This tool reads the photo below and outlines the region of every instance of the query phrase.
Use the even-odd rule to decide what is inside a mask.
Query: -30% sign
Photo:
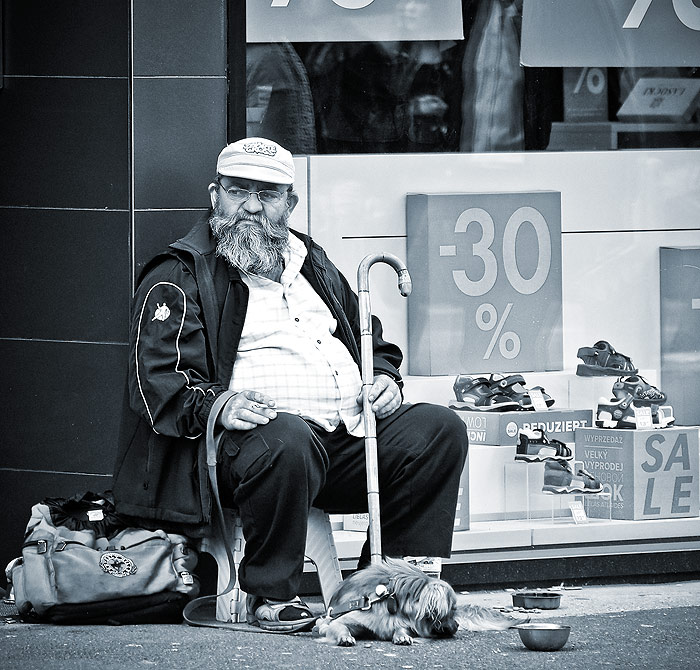
[[[471,243],[471,258],[467,257],[468,263],[484,268],[480,278],[472,280],[464,269],[452,270],[453,283],[466,296],[477,297],[486,295],[496,287],[501,266],[510,287],[519,295],[531,295],[537,293],[546,283],[550,273],[552,258],[552,243],[547,221],[539,210],[531,206],[520,206],[510,215],[505,225],[500,243],[496,241],[496,225],[492,216],[486,209],[478,207],[470,208],[462,212],[456,220],[454,234],[464,234],[472,226],[478,227],[477,239]],[[503,330],[515,303],[508,301],[499,318],[498,310],[492,302],[485,302],[476,307],[475,322],[480,331],[493,333],[483,356],[483,360],[490,360],[496,345],[503,359],[512,360],[521,353],[521,336],[514,330]],[[533,230],[537,248],[535,271],[529,276],[524,276],[518,265],[517,259],[518,235],[524,225]],[[457,245],[440,245],[440,256],[457,256]]]

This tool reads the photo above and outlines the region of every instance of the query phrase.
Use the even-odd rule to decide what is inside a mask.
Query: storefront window
[[[697,109],[700,98],[700,67],[531,67],[520,64],[523,0],[462,0],[463,39],[391,41],[348,41],[249,43],[247,49],[247,133],[275,138],[296,153],[323,154],[425,152],[499,152],[537,150],[598,150],[700,146],[700,121]],[[633,98],[656,89],[662,93],[688,87],[684,106],[656,115],[633,106]],[[404,19],[413,12],[417,21],[428,5],[417,0],[401,4]]]

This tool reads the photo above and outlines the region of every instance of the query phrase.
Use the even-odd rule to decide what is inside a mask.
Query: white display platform
[[[549,558],[671,552],[700,550],[700,518],[694,518],[633,521],[592,519],[586,524],[575,524],[569,520],[519,520],[484,522],[472,522],[471,530],[454,532],[451,559],[444,559],[444,563],[462,564],[511,560],[529,560]],[[334,531],[334,538],[341,567],[344,571],[355,569],[366,534],[356,531]],[[309,565],[305,569],[312,572],[313,567]]]

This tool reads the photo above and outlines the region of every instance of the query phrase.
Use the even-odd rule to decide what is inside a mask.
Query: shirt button
[[[321,344],[321,340],[317,340],[317,344],[321,345],[319,344]]]
[[[295,322],[299,322],[301,320],[297,317],[295,317],[294,320]]]

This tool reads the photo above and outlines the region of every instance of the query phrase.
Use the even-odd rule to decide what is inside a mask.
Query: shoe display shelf
[[[593,449],[575,434],[575,439],[562,440],[572,448],[575,460],[583,462],[584,468],[603,483],[605,494],[543,494],[544,463],[515,462],[515,444],[493,446],[470,441],[468,465],[463,474],[461,505],[458,515],[469,528],[453,532],[452,557],[443,563],[463,564],[573,557],[613,556],[700,551],[700,516],[673,517],[620,518],[620,489],[614,487],[613,477],[592,462]],[[524,373],[528,388],[540,384],[557,403],[550,410],[562,407],[590,408],[593,422],[599,397],[610,397],[615,377],[577,377],[574,370],[560,372]],[[343,529],[344,517],[331,515],[334,537],[342,570],[354,570],[366,535],[366,519],[345,520],[349,528],[353,522],[358,530]],[[409,402],[429,402],[447,405],[453,395],[452,387],[455,377],[409,377],[405,379],[404,397]],[[653,432],[664,436],[664,443],[651,442],[650,447],[666,455],[657,460],[637,438],[637,451],[645,457],[638,461],[638,468],[645,461],[657,470],[653,488],[653,497],[668,489],[669,480],[663,481],[663,472],[679,436],[675,427]],[[687,453],[682,438],[672,462],[672,469],[680,468],[684,453],[690,454],[692,473],[697,469],[694,459],[698,456],[697,428],[690,428]],[[697,501],[697,496],[682,477],[693,476],[696,484],[700,476],[673,472],[682,479],[672,478],[678,504],[685,505],[690,495]],[[633,440],[638,430],[599,429],[607,439],[619,437],[618,432]],[[571,502],[582,501],[587,520],[577,523],[573,516]],[[651,383],[656,385],[658,376],[654,370],[638,370]],[[652,507],[665,506],[657,504],[657,497],[649,499]],[[577,430],[593,430],[587,425]],[[644,482],[644,496],[649,485]],[[636,486],[642,485],[638,476]]]
[[[524,510],[524,518],[530,521],[545,521],[561,523],[587,523],[590,517],[589,512],[595,512],[595,518],[612,519],[612,494],[608,489],[595,493],[572,492],[552,493],[544,491],[546,462],[527,463],[520,461],[505,463],[503,471],[506,513],[505,518],[517,518],[518,514],[522,515]],[[570,465],[575,473],[583,466],[582,461],[569,461]]]

